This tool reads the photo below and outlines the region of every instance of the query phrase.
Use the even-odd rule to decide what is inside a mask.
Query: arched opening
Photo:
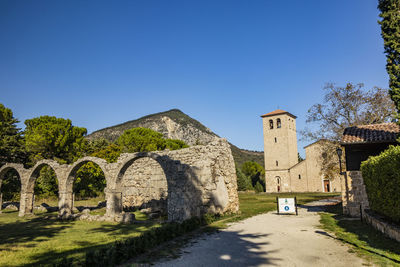
[[[270,129],[273,129],[274,128],[273,124],[273,120],[271,118],[269,121],[269,125]]]
[[[56,210],[58,201],[58,178],[53,168],[49,165],[45,163],[38,163],[34,168],[29,178],[26,190],[25,203],[25,213],[40,213],[52,211]],[[35,203],[41,203],[39,204],[35,206]]]
[[[13,168],[6,168],[1,171],[0,176],[0,210],[4,209],[10,212],[18,212],[20,204],[21,186],[21,181],[20,176],[17,170]]]
[[[281,121],[279,117],[277,120],[277,128],[281,128]]]
[[[280,192],[281,188],[281,178],[278,176],[276,176],[277,186],[277,192]]]
[[[166,217],[168,213],[168,185],[165,173],[159,162],[151,157],[140,157],[128,161],[122,169],[119,174],[117,183],[122,193],[122,207],[124,211],[140,211],[135,213],[136,217],[141,216],[141,213],[145,214],[150,218]]]
[[[95,213],[97,215],[104,215],[106,211],[106,206],[104,190],[107,184],[105,174],[101,166],[96,162],[89,160],[82,160],[74,165],[67,176],[65,191],[62,195],[59,206],[60,206],[60,214],[63,216],[84,211],[88,209],[91,213]]]

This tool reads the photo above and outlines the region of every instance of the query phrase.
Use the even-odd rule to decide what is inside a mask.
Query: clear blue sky
[[[365,83],[366,87],[378,86],[387,88],[388,82],[378,19],[377,0],[289,1],[232,1],[206,0],[194,1],[26,1],[1,0],[0,8],[0,102],[13,110],[15,116],[22,122],[26,119],[43,115],[70,118],[74,125],[86,127],[89,132],[149,114],[176,108],[195,118],[218,134],[241,148],[263,150],[261,115],[278,108],[286,110],[297,116],[297,130],[304,129],[308,107],[321,101],[325,82],[333,82],[343,86],[346,82]],[[308,142],[299,142],[300,149]]]

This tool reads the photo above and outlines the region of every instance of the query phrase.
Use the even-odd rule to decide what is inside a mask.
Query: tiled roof
[[[296,118],[297,118],[297,117],[290,113],[286,111],[279,109],[276,110],[263,115],[261,115],[261,117],[265,117],[277,115],[284,114],[288,114],[288,115],[293,117]]]
[[[384,142],[391,143],[396,142],[397,137],[400,132],[400,126],[395,123],[380,123],[382,124],[362,125],[345,128],[342,139],[342,144],[361,143],[377,143]]]

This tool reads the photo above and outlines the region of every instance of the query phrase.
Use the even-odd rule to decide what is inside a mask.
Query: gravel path
[[[333,238],[326,232],[318,228],[320,218],[317,212],[321,210],[321,206],[328,204],[329,200],[310,203],[299,209],[299,215],[278,215],[273,212],[256,216],[234,224],[218,233],[201,237],[182,249],[182,256],[176,259],[160,261],[154,266],[187,266],[191,267],[198,266],[362,266],[364,261],[354,254],[348,252],[349,248]]]

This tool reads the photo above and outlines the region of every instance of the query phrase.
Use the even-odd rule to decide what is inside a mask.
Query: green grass
[[[155,221],[146,221],[147,216],[135,211],[136,219],[144,221],[139,224],[122,224],[103,222],[71,221],[63,221],[57,220],[56,213],[37,213],[29,217],[20,218],[17,211],[5,211],[0,216],[0,266],[12,266],[50,264],[65,256],[73,257],[81,261],[87,251],[97,249],[116,241],[139,235],[150,228],[161,226]],[[240,213],[222,216],[219,221],[212,223],[207,230],[226,227],[226,223],[240,220],[276,209],[276,194],[269,194],[239,193]],[[332,196],[334,194],[314,194],[296,194],[299,204]],[[89,200],[76,201],[75,206],[93,206],[104,199],[100,197]],[[39,200],[35,204],[45,203],[56,206],[56,200],[53,204],[51,199]],[[91,214],[103,214],[106,209],[91,210]],[[280,198],[294,196],[293,194],[279,194]]]
[[[56,219],[56,213],[44,213],[24,218],[19,218],[16,211],[9,211],[5,210],[0,216],[0,266],[11,266],[32,265],[49,264],[64,256],[75,257],[82,260],[86,252],[114,242],[114,241],[136,236],[145,231],[153,227],[158,227],[159,224],[152,222],[137,224],[122,224],[103,222],[71,221],[60,221]],[[137,216],[139,220],[146,218],[138,212]]]
[[[380,266],[400,266],[400,244],[397,242],[384,236],[383,234],[376,230],[371,226],[364,223],[358,220],[346,220],[346,217],[342,213],[342,206],[341,204],[330,207],[327,212],[321,214],[321,219],[320,221],[323,228],[329,232],[333,233],[335,237],[343,242],[350,244],[352,246],[352,250],[370,262],[372,262]]]
[[[298,204],[304,204],[308,202],[314,201],[331,197],[339,196],[339,193],[263,193],[239,192],[240,213],[237,215],[227,215],[223,216],[220,220],[210,225],[212,227],[219,228],[223,228],[227,226],[226,224],[231,222],[243,220],[253,216],[271,211],[276,210],[277,205],[276,201],[276,197],[296,197]]]

